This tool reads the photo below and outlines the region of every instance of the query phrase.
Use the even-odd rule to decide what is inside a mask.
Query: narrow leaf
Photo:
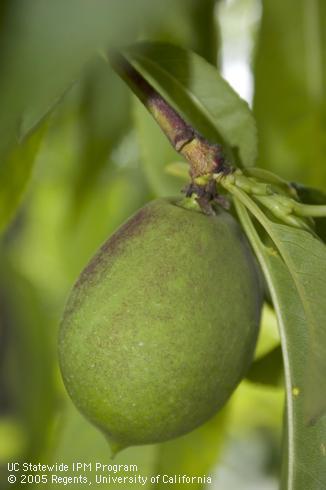
[[[9,222],[21,200],[23,194],[31,174],[36,155],[38,150],[47,126],[46,122],[43,122],[37,130],[24,138],[22,142],[9,150],[0,165],[0,231]]]
[[[93,187],[107,166],[111,153],[118,145],[123,135],[127,131],[130,124],[130,100],[128,90],[104,60],[98,58],[88,65],[81,83],[81,94],[78,118],[79,140],[79,149],[77,153],[76,178],[74,188],[73,202],[74,211],[79,212],[82,208]]]
[[[307,360],[310,354],[309,326],[307,322],[305,307],[299,295],[297,286],[289,270],[279,254],[273,249],[267,248],[261,241],[245,208],[239,201],[235,199],[237,210],[243,226],[253,247],[262,268],[269,287],[278,319],[282,347],[286,387],[286,407],[287,411],[282,478],[282,490],[319,490],[323,487],[326,480],[326,448],[325,444],[326,436],[326,416],[321,417],[314,425],[307,425],[305,421],[305,400],[310,396],[307,389],[306,370]],[[310,382],[315,381],[311,377]]]
[[[79,76],[83,67],[94,55],[110,46],[129,41],[136,37],[137,30],[150,22],[155,26],[166,23],[160,6],[151,0],[133,0],[102,2],[97,0],[91,3],[87,0],[57,0],[53,2],[49,0],[11,0],[8,5],[4,22],[5,27],[0,34],[0,59],[3,69],[0,84],[0,99],[2,110],[0,116],[0,129],[6,126],[9,117],[15,120],[27,111],[31,112],[30,119],[39,120],[48,109]],[[170,0],[166,0],[168,8]]]
[[[0,38],[0,64],[1,68],[0,89],[0,210],[0,228],[4,226],[15,210],[31,169],[33,158],[35,140],[27,137],[48,112],[54,108],[66,92],[78,78],[85,64],[101,50],[104,51],[109,46],[130,42],[136,37],[137,31],[150,23],[153,29],[159,24],[162,28],[165,23],[164,9],[169,10],[173,4],[172,0],[166,0],[163,7],[160,2],[151,0],[113,0],[109,2],[81,0],[32,0],[10,0],[1,5],[0,16],[1,27]],[[22,140],[27,140],[22,146],[17,143]]]
[[[326,412],[326,331],[325,327],[326,315],[326,245],[307,231],[294,228],[289,226],[270,223],[268,231],[279,250],[291,275],[297,291],[298,297],[302,305],[302,309],[307,328],[306,334],[309,347],[309,355],[306,361],[306,377],[303,387],[307,393],[305,408],[307,417],[311,422],[317,417]]]
[[[304,390],[305,398],[305,419],[307,423],[315,423],[318,418],[326,413],[326,331],[325,327],[326,309],[325,299],[326,295],[326,245],[317,237],[307,231],[289,226],[272,222],[248,196],[241,189],[229,189],[253,214],[264,228],[274,243],[277,251],[281,256],[292,279],[295,288],[298,305],[301,309],[301,319],[305,324],[304,335],[307,346],[307,353],[304,364],[305,376],[300,390]]]
[[[312,185],[326,185],[326,110],[325,97],[326,75],[326,4],[324,0],[263,0],[263,13],[254,66],[255,80],[254,113],[256,117],[259,136],[259,160],[261,165],[278,173],[289,180],[294,178]]]
[[[247,104],[236,93],[220,75],[215,67],[196,54],[176,46],[162,43],[143,43],[132,46],[123,52],[129,61],[167,100],[194,128],[211,141],[223,144],[230,158],[235,159],[237,153],[244,165],[252,165],[256,157],[256,132],[255,123]],[[235,150],[232,157],[232,149]]]
[[[1,372],[0,377],[1,409],[0,416],[6,414],[15,419],[23,431],[24,439],[23,449],[24,453],[18,456],[23,460],[37,462],[48,447],[51,438],[56,408],[56,384],[53,369],[54,360],[52,320],[34,286],[19,273],[7,257],[5,250],[1,247],[0,274],[0,314],[1,336]]]

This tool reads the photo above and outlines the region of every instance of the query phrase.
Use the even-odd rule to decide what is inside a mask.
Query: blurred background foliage
[[[117,0],[90,2],[86,0],[2,0],[0,8],[0,225],[1,229],[0,286],[0,488],[6,489],[7,461],[109,462],[109,450],[105,440],[75,409],[65,393],[58,370],[56,354],[56,335],[67,294],[78,274],[98,246],[132,213],[151,198],[180,192],[184,181],[167,173],[166,166],[180,159],[140,104],[110,68],[105,58],[106,49],[140,40],[161,40],[192,49],[220,68],[225,77],[253,108],[257,123],[259,139],[258,165],[273,171],[290,180],[326,188],[326,6],[323,0]],[[167,473],[212,474],[214,484],[209,488],[247,490],[272,490],[277,488],[283,404],[282,375],[278,334],[273,311],[266,305],[254,365],[224,410],[201,428],[181,438],[161,445],[127,449],[115,461],[138,464],[142,474]]]

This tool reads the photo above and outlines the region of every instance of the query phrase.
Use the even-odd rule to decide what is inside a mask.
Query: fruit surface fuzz
[[[238,224],[231,215],[221,210],[214,217],[181,207],[172,199],[159,199],[149,203],[137,212],[108,239],[82,272],[69,297],[60,330],[59,343],[60,364],[65,385],[72,399],[81,412],[107,435],[112,444],[121,447],[165,441],[190,431],[206,421],[223,406],[245,374],[252,359],[257,336],[262,301],[258,272],[249,246]]]

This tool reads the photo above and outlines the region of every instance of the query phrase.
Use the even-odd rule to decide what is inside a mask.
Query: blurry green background
[[[79,273],[96,249],[127,217],[151,198],[179,193],[184,180],[167,174],[165,166],[181,159],[171,148],[144,109],[107,65],[104,54],[106,49],[141,40],[163,40],[194,50],[218,67],[237,92],[249,102],[256,116],[259,140],[258,165],[269,169],[290,180],[326,188],[326,4],[321,0],[109,0],[105,1],[67,0],[6,0],[0,5],[0,225],[1,229],[0,284],[0,489],[7,488],[7,462],[18,461],[47,462],[99,461],[110,463],[109,449],[102,435],[80,416],[65,393],[57,365],[56,336],[66,297]],[[273,313],[266,305],[263,318],[263,328],[256,356],[260,363],[241,384],[224,410],[201,428],[177,440],[160,445],[127,449],[114,461],[137,464],[142,475],[158,473],[199,475],[210,474],[214,483],[208,487],[223,490],[272,490],[278,487],[283,400],[277,330]],[[262,364],[267,374],[261,377]],[[126,485],[109,488],[131,488]]]

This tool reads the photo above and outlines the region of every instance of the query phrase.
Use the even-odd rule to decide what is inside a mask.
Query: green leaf
[[[21,143],[13,146],[4,157],[0,165],[0,231],[9,222],[21,200],[22,196],[32,172],[33,165],[44,134],[48,124],[44,121],[38,129],[25,137]]]
[[[153,28],[159,24],[164,26],[164,8],[170,9],[171,0],[166,0],[164,7],[159,2],[151,0],[110,0],[110,2],[81,0],[32,0],[10,0],[1,6],[0,61],[2,72],[0,83],[0,179],[1,183],[0,198],[0,228],[5,225],[17,206],[20,195],[31,169],[33,150],[26,141],[27,148],[18,142],[25,139],[36,127],[49,111],[53,109],[81,74],[82,69],[91,58],[110,46],[133,41],[139,31],[150,22]],[[30,144],[34,146],[34,138]]]
[[[302,301],[296,282],[287,266],[278,253],[274,250],[265,246],[261,241],[245,208],[237,197],[235,200],[238,213],[243,226],[253,247],[262,268],[271,293],[278,320],[282,346],[286,388],[286,407],[287,411],[282,474],[282,490],[321,490],[326,480],[326,468],[325,461],[326,449],[325,445],[326,431],[326,416],[321,417],[312,426],[305,423],[305,409],[306,399],[310,396],[307,389],[306,369],[310,351],[309,326],[305,309],[306,305]],[[323,322],[318,326],[321,330]],[[310,384],[315,380],[311,377]],[[320,384],[320,390],[325,394]]]
[[[1,368],[0,373],[1,413],[11,417],[21,429],[23,442],[19,456],[24,461],[37,461],[49,445],[55,416],[56,390],[53,370],[54,356],[54,334],[53,323],[32,283],[26,280],[15,268],[5,254],[2,247],[0,266],[1,271],[0,282],[0,316],[1,338]]]
[[[201,477],[207,477],[212,468],[216,463],[224,438],[228,412],[227,408],[224,409],[207,422],[195,430],[190,433],[173,440],[163,443],[158,446],[158,452],[156,457],[155,474],[174,476],[175,475],[183,475]],[[159,484],[153,485],[153,488],[164,489],[175,489],[184,488],[185,483],[163,483],[161,479]],[[201,482],[190,485],[195,490],[199,490],[208,486]]]
[[[256,157],[256,132],[255,123],[247,104],[240,98],[220,75],[215,67],[196,54],[176,46],[162,43],[141,43],[124,50],[124,54],[130,62],[167,100],[192,126],[210,141],[223,144],[230,158],[234,158],[237,153],[244,165],[252,165]]]
[[[49,108],[79,76],[84,65],[101,50],[105,50],[109,46],[130,42],[137,34],[137,30],[144,27],[148,22],[152,22],[154,27],[159,22],[164,25],[164,16],[162,20],[162,7],[158,8],[157,2],[146,0],[126,0],[122,3],[118,0],[107,2],[95,1],[90,4],[87,0],[57,0],[53,2],[49,0],[13,0],[8,3],[5,20],[6,29],[2,31],[0,39],[0,58],[2,62],[3,74],[0,83],[0,94],[1,106],[9,112],[2,111],[0,117],[0,127],[7,126],[7,120],[16,120],[28,111],[30,122],[40,119]]]
[[[289,226],[270,223],[267,230],[275,243],[291,275],[296,288],[299,300],[302,306],[302,311],[306,325],[306,335],[309,348],[309,352],[306,361],[306,377],[303,388],[306,392],[306,415],[311,422],[317,417],[326,412],[326,331],[324,327],[326,315],[326,304],[325,300],[326,294],[326,246],[318,239],[307,231],[294,228]]]
[[[326,184],[326,111],[325,94],[326,72],[326,4],[324,0],[263,0],[263,13],[254,67],[255,80],[254,112],[256,117],[259,136],[259,163],[290,180],[294,179],[318,186]]]
[[[242,190],[235,188],[231,185],[229,191],[244,204],[261,224],[275,245],[275,254],[279,253],[287,268],[297,292],[297,299],[302,310],[301,319],[305,325],[305,338],[307,345],[307,354],[304,365],[305,375],[304,384],[299,388],[305,393],[305,418],[307,423],[313,423],[322,415],[326,413],[326,358],[325,354],[326,346],[326,330],[323,326],[326,318],[326,285],[325,281],[326,273],[326,245],[317,237],[308,231],[272,222],[260,209]]]
[[[84,76],[81,82],[81,91],[77,124],[79,131],[79,146],[77,154],[77,163],[76,178],[74,187],[73,206],[78,215],[81,210],[94,185],[101,176],[108,165],[111,154],[120,142],[123,136],[127,131],[130,124],[130,100],[128,90],[109,66],[103,59],[97,58],[88,65]]]

